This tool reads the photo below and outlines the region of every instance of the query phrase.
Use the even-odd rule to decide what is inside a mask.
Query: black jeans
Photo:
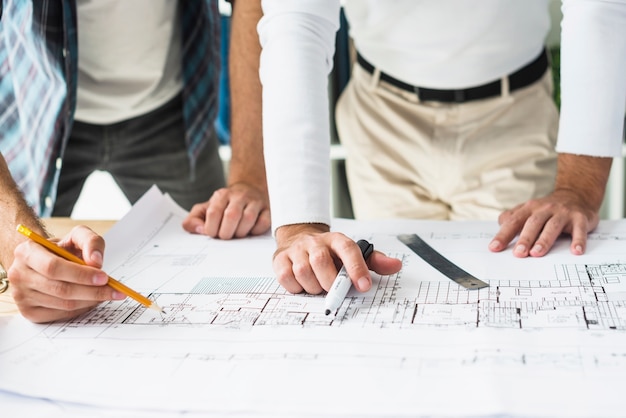
[[[79,122],[74,123],[71,135],[64,155],[53,216],[70,216],[86,180],[93,171],[100,170],[109,172],[127,198],[132,204],[154,184],[167,193],[182,207],[189,210],[193,204],[208,200],[214,191],[225,185],[223,166],[219,156],[217,139],[214,132],[212,140],[202,150],[196,162],[195,172],[192,174],[185,144],[185,133],[182,112],[182,101],[180,95],[161,107],[145,115],[110,125],[97,125]]]

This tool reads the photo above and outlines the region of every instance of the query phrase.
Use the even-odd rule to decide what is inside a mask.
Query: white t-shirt
[[[258,27],[262,49],[260,75],[263,86],[263,127],[267,174],[272,210],[272,225],[274,230],[282,225],[313,222],[330,223],[329,110],[327,91],[327,76],[332,67],[335,37],[339,24],[340,0],[263,0],[264,15]],[[457,88],[474,86],[503,77],[534,59],[542,49],[549,29],[550,18],[547,0],[482,0],[478,2],[463,0],[345,0],[346,14],[357,49],[372,63],[391,75],[408,83],[433,88]]]
[[[178,11],[178,1],[168,0],[77,0],[78,48],[78,80],[76,120],[96,124],[111,124],[147,113],[166,103],[182,90],[182,85],[180,17]]]

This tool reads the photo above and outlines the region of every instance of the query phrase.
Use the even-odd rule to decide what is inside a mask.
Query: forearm
[[[610,171],[613,159],[608,157],[595,157],[584,155],[580,155],[561,153],[558,156],[558,165],[555,186],[555,193],[561,193],[563,192],[575,197],[585,206],[593,210],[597,213],[600,209],[603,200]]]
[[[16,246],[25,239],[22,235],[16,232],[16,226],[20,223],[41,234],[47,236],[43,225],[24,199],[19,189],[15,183],[4,159],[0,154],[0,262],[7,270],[13,261],[13,252]]]
[[[238,0],[231,2],[233,9],[232,14],[229,57],[230,96],[231,104],[231,149],[232,153],[229,170],[228,184],[244,183],[252,185],[267,194],[267,190],[263,150],[261,98],[261,84],[259,78],[259,63],[261,50],[256,27],[262,15],[261,0]]]

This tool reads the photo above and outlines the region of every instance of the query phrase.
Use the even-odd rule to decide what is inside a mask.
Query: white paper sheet
[[[486,248],[497,227],[496,223],[411,221],[363,222],[337,219],[333,227],[355,238],[368,238],[377,249],[404,260],[400,274],[374,278],[373,290],[363,295],[353,290],[335,315],[324,316],[323,296],[290,295],[275,282],[271,264],[274,242],[270,235],[227,242],[185,233],[180,225],[185,212],[154,188],[106,235],[105,271],[154,300],[167,312],[162,316],[131,301],[104,303],[88,314],[67,323],[36,325],[18,317],[0,325],[0,389],[9,394],[49,399],[58,404],[73,403],[126,410],[272,416],[418,416],[423,415],[622,416],[626,403],[621,393],[626,381],[626,221],[606,221],[591,235],[585,256],[569,255],[567,239],[562,240],[546,258],[516,259],[509,251],[495,255]],[[468,291],[445,278],[396,239],[399,233],[416,233],[462,268],[490,284],[489,288]]]

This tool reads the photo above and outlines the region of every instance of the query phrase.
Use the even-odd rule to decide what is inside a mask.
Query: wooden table
[[[63,217],[55,217],[51,218],[44,218],[43,221],[49,233],[56,237],[62,237],[68,233],[75,225],[85,225],[89,227],[97,233],[101,235],[105,233],[115,224],[116,220],[79,220]],[[18,310],[11,296],[10,285],[8,291],[0,295],[0,316],[17,314]]]
[[[85,225],[89,227],[97,233],[101,235],[105,234],[113,225],[117,221],[113,220],[78,220],[62,217],[54,217],[45,219],[44,220],[45,225],[49,233],[56,237],[62,237],[70,231],[74,226],[81,225]]]

